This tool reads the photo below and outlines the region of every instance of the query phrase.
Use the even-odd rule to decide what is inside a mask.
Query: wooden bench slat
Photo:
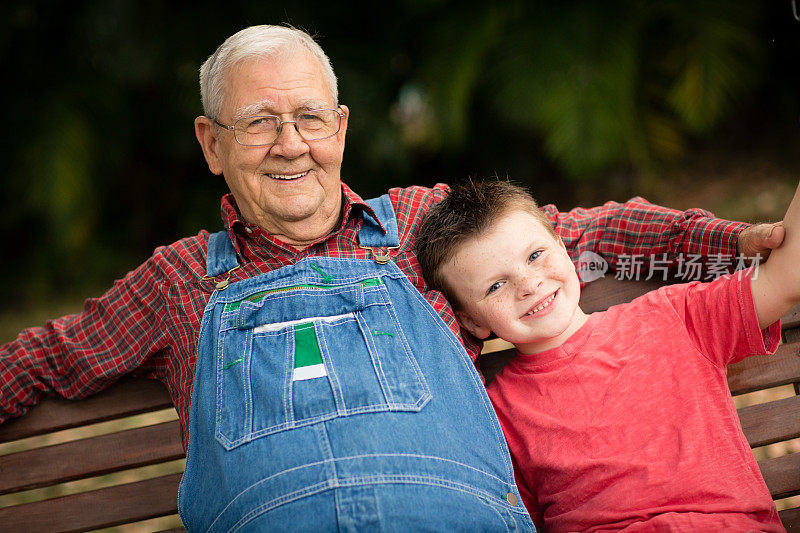
[[[590,283],[581,289],[580,306],[584,312],[589,313],[605,310],[614,305],[628,302],[664,285],[664,281],[654,281],[616,280],[613,276],[600,279]]]
[[[82,400],[67,400],[59,397],[49,396],[44,399],[24,416],[0,424],[0,442],[5,442],[127,416],[172,407],[172,402],[166,389],[162,383],[152,379],[126,377],[97,394]]]
[[[800,382],[800,341],[781,345],[773,356],[757,356],[749,357],[728,367],[728,383],[732,394],[736,395],[793,383]]]
[[[743,431],[751,447],[756,447],[794,438],[800,437],[800,395],[774,401],[745,407],[738,410]]]
[[[184,455],[180,439],[179,426],[177,420],[158,424],[46,447],[0,456],[0,494],[15,492],[108,473],[182,458]]]
[[[781,320],[783,329],[796,328],[794,327],[800,326],[800,303],[791,308],[789,312],[784,315]]]
[[[177,473],[161,477],[38,502],[0,509],[0,523],[4,532],[9,533],[38,531],[63,532],[86,531],[144,520],[177,513],[177,491],[182,474]]]
[[[779,511],[779,517],[788,533],[800,533],[800,508],[793,508]]]
[[[757,462],[766,483],[774,500],[792,496],[800,494],[800,452],[787,455],[765,459]]]

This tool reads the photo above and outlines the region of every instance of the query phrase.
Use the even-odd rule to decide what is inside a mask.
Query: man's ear
[[[349,114],[349,108],[345,105],[340,105],[339,108],[341,108],[345,116],[341,121],[340,129],[336,136],[339,142],[342,155],[344,152],[344,148],[346,133],[350,115]]]
[[[344,116],[341,122],[340,132],[343,137],[346,132],[349,119],[350,118],[348,106],[344,105],[339,105],[343,112]]]
[[[471,315],[464,311],[456,310],[455,313],[457,319],[462,326],[474,336],[479,339],[485,339],[491,334],[491,330],[475,321]]]
[[[205,158],[211,172],[216,175],[222,174],[223,170],[219,153],[220,146],[215,129],[214,125],[208,117],[202,116],[198,116],[194,122],[196,137],[201,146]]]

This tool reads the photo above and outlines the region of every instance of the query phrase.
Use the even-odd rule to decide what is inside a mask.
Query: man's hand
[[[782,244],[785,235],[783,222],[779,222],[769,224],[765,223],[757,224],[745,228],[739,235],[737,245],[737,249],[738,253],[749,258],[754,258],[758,253],[762,259],[766,259],[770,255],[771,251]]]

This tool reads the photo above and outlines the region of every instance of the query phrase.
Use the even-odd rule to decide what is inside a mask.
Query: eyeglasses
[[[231,126],[223,124],[216,119],[213,121],[218,125],[226,129],[233,131],[235,140],[240,144],[246,146],[262,146],[272,144],[276,141],[282,130],[284,124],[292,123],[301,137],[307,141],[321,140],[333,136],[340,130],[341,120],[346,116],[337,109],[316,109],[302,111],[295,114],[292,120],[282,120],[276,115],[262,115],[246,117],[239,119]]]

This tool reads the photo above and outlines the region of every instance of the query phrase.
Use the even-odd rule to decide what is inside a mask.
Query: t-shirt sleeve
[[[780,320],[761,331],[759,326],[751,289],[751,277],[758,274],[753,268],[720,277],[709,283],[695,282],[664,287],[658,290],[670,303],[684,324],[689,336],[703,354],[716,365],[723,366],[731,364],[753,355],[769,355],[775,352],[780,341]]]

